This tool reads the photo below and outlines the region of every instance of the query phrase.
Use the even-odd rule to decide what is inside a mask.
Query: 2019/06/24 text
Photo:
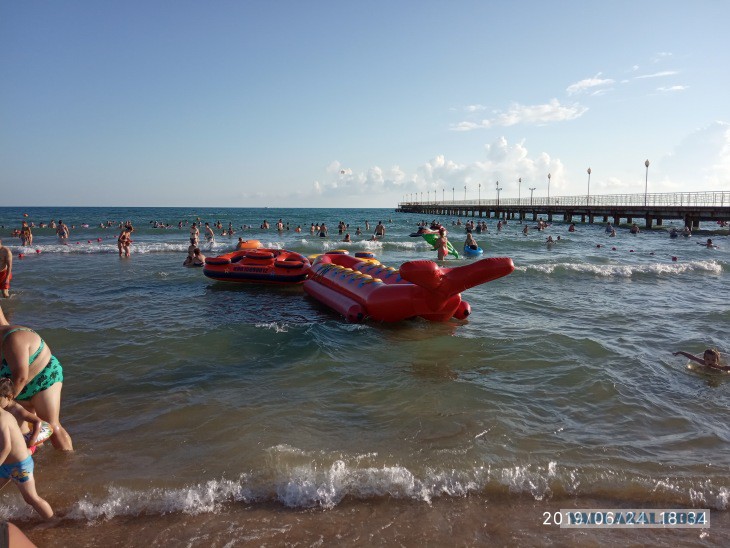
[[[563,528],[710,528],[710,511],[706,509],[571,509],[562,509],[556,512],[542,512],[543,525],[556,526]]]

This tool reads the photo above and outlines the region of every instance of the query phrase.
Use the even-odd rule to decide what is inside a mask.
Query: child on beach
[[[673,356],[681,355],[693,361],[710,368],[725,371],[730,371],[730,366],[720,365],[721,357],[720,353],[715,349],[706,349],[703,354],[702,358],[683,351],[674,352]]]
[[[16,405],[13,399],[14,388],[11,380],[3,377],[0,381],[0,463],[0,481],[3,486],[11,480],[15,483],[24,500],[34,508],[42,518],[49,519],[53,517],[54,513],[49,503],[37,494],[33,475],[34,463],[30,451],[26,445],[24,438],[16,418],[9,410]],[[34,424],[34,437],[36,438],[40,428],[40,424]]]

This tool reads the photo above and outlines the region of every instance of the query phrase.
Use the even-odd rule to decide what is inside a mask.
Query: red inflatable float
[[[219,281],[282,284],[297,284],[305,281],[311,262],[305,257],[297,253],[285,250],[257,248],[258,249],[243,249],[219,256],[206,258],[203,273],[208,277]]]
[[[384,266],[376,261],[340,254],[326,254],[315,258],[303,288],[308,294],[340,313],[350,322],[358,322],[368,318],[378,321],[391,322],[417,316],[433,321],[445,321],[451,318],[464,319],[470,314],[470,305],[462,300],[460,293],[469,288],[497,279],[513,272],[514,266],[511,258],[488,258],[463,266],[452,268],[441,268],[434,261],[422,260],[406,262],[398,270]]]

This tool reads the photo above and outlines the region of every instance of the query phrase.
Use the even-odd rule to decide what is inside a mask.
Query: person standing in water
[[[445,228],[442,227],[438,229],[439,236],[436,240],[436,244],[438,260],[444,260],[448,254],[448,241]]]
[[[29,411],[34,413],[53,427],[54,435],[50,438],[55,449],[73,451],[73,446],[70,436],[60,423],[61,394],[64,379],[62,366],[40,335],[30,328],[14,325],[2,325],[0,329],[0,377],[10,378],[13,382],[13,398]]]
[[[12,278],[12,252],[6,247],[2,246],[2,240],[0,240],[0,290],[4,299],[9,297],[10,282]]]
[[[70,232],[68,226],[64,224],[62,220],[59,220],[56,230],[56,233],[60,241],[65,242],[70,237]]]

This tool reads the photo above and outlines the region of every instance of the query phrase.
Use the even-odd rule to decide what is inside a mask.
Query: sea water
[[[711,346],[728,355],[730,244],[727,230],[706,222],[689,238],[670,239],[668,232],[678,221],[633,236],[625,226],[610,238],[601,224],[578,224],[574,233],[560,220],[541,233],[531,221],[512,220],[499,232],[494,218],[487,220],[489,233],[474,235],[487,256],[511,256],[517,269],[511,276],[468,290],[461,296],[473,306],[468,321],[350,324],[296,288],[214,282],[197,269],[183,267],[192,220],[232,224],[237,233],[201,246],[208,257],[232,250],[239,236],[308,255],[336,249],[372,251],[388,267],[437,255],[424,240],[409,236],[424,217],[379,209],[47,208],[0,208],[0,237],[14,254],[12,297],[0,303],[11,322],[37,328],[64,366],[62,421],[75,443],[73,455],[44,447],[35,455],[38,491],[64,519],[50,529],[42,526],[11,485],[0,493],[0,514],[18,523],[40,545],[112,545],[375,544],[573,544],[613,542],[675,545],[679,542],[729,543],[728,375],[691,367],[672,351],[701,352]],[[566,508],[614,508],[710,508],[713,522],[710,530],[574,531],[544,525],[544,513]],[[34,229],[34,245],[22,248],[10,232],[24,220],[47,223],[60,218],[72,228],[70,240],[60,243],[52,228]],[[118,222],[128,220],[135,224],[131,257],[118,257]],[[458,250],[466,234],[455,217],[442,217]],[[382,220],[388,233],[382,241],[369,241],[375,225]],[[309,234],[311,223],[329,225],[329,238]],[[344,243],[335,226],[347,222],[353,243]],[[290,230],[259,229],[264,218],[273,226],[280,217]],[[473,258],[446,261],[445,266],[460,266]],[[711,237],[720,248],[696,245]],[[153,229],[155,220],[170,227]],[[548,246],[546,236],[561,240]]]

